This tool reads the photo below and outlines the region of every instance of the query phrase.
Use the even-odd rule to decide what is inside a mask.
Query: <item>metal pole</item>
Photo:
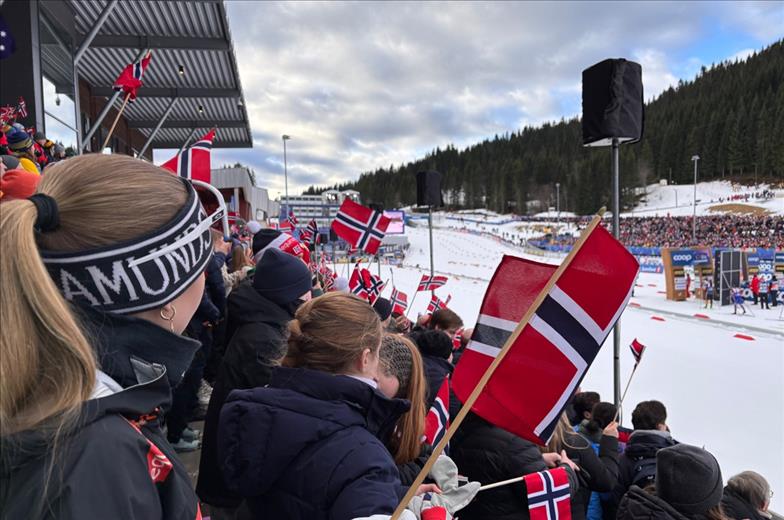
[[[160,118],[157,124],[144,144],[141,150],[137,155],[137,158],[141,158],[144,154],[157,134],[165,120],[166,120],[172,110],[177,103],[179,98],[173,97],[166,109]]]
[[[613,236],[618,240],[620,236],[620,205],[619,182],[619,140],[613,137],[612,144],[612,188],[613,192],[612,196],[613,206]],[[621,399],[620,359],[620,319],[614,326],[613,333],[614,391],[614,403],[616,407],[620,407]]]
[[[697,203],[696,199],[697,175],[699,156],[695,155],[692,159],[694,163],[694,174],[693,197],[693,209],[692,232],[692,245],[696,244],[696,207]]]
[[[82,42],[74,55],[74,68],[78,64],[82,57],[108,17],[112,13],[118,2],[118,0],[110,0],[94,23],[90,31]]]
[[[114,93],[102,110],[92,125],[82,141],[82,150],[84,150],[89,144],[94,134],[101,125],[101,123],[118,98],[124,93],[120,90]],[[135,62],[141,59],[148,50],[149,49],[141,49],[134,61]]]
[[[429,233],[430,255],[430,264],[431,280],[434,275],[434,266],[433,243],[433,236],[432,213],[432,206],[428,206],[428,215]]]
[[[287,210],[289,206],[289,199],[287,179],[287,158],[286,141],[291,138],[285,134],[282,136],[284,151],[284,173],[285,193]]]
[[[557,218],[557,223],[560,224],[560,183],[556,183],[557,198],[556,202]]]
[[[177,153],[177,155],[180,155],[184,150],[187,146],[195,133],[198,130],[194,127],[190,132],[188,136],[180,148]]]

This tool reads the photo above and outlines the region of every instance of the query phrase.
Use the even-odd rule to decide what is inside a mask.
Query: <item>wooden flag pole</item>
[[[603,206],[593,218],[561,265],[557,269],[545,286],[540,292],[498,354],[487,369],[440,441],[435,447],[429,458],[392,515],[390,520],[398,520],[401,515],[432,468],[437,459],[441,454],[471,409],[486,385],[516,340],[549,293],[552,288],[568,267],[593,230],[601,223],[605,209]]]
[[[494,483],[481,486],[478,491],[482,491],[504,486],[507,485],[522,481],[525,479],[525,475],[520,477],[518,477]]]
[[[125,97],[123,103],[120,108],[117,115],[114,120],[113,124],[112,124],[103,144],[101,148],[101,152],[106,147],[121,116],[129,100],[131,94],[132,93],[128,92]]]
[[[405,316],[407,319],[408,315],[408,314],[413,307],[416,297],[419,291],[415,290],[414,295],[411,302],[408,306],[405,313]],[[418,284],[417,287],[418,289]]]
[[[620,399],[618,407],[617,407],[615,415],[612,422],[617,421],[619,415],[622,408],[625,397],[628,390],[633,377],[636,372],[639,362],[635,364],[633,370],[630,375],[623,393]]]

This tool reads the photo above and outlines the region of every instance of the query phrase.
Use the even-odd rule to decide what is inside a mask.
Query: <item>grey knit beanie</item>
[[[406,395],[411,376],[413,361],[413,356],[410,349],[398,335],[388,334],[383,337],[380,349],[379,358],[379,363],[385,374],[396,377],[399,383],[398,395]]]
[[[656,480],[656,492],[659,497],[684,515],[704,514],[708,510],[720,503],[723,492],[723,482],[719,464],[713,455],[704,449],[685,444],[680,444],[662,449],[657,453]]]

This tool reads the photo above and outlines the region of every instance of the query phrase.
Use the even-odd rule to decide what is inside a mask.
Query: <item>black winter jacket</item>
[[[426,408],[429,410],[435,401],[439,390],[443,384],[446,377],[450,375],[454,369],[453,365],[448,361],[442,358],[422,355],[424,372],[427,384]]]
[[[2,439],[0,466],[0,518],[33,520],[42,519],[74,520],[93,519],[160,519],[195,520],[199,514],[197,498],[192,489],[189,476],[161,431],[159,413],[171,405],[171,385],[178,383],[199,346],[198,342],[173,334],[145,320],[84,310],[82,320],[95,349],[102,371],[124,389],[83,403],[74,426],[64,433],[59,443],[51,473],[47,471],[52,463],[51,438],[39,430],[27,431]],[[49,478],[45,495],[42,487],[48,474]]]
[[[230,326],[235,330],[226,332],[232,335],[218,371],[205,418],[199,474],[196,490],[202,501],[216,506],[235,507],[240,504],[241,498],[228,490],[222,479],[217,458],[216,443],[217,428],[221,409],[230,392],[236,389],[248,389],[268,385],[273,363],[285,354],[284,332],[287,324],[293,317],[295,306],[286,309],[262,297],[247,280],[231,293],[228,299],[228,313],[230,317]]]
[[[473,413],[469,413],[454,436],[450,445],[450,456],[459,468],[460,474],[466,476],[469,480],[488,484],[548,469],[539,448],[534,444],[491,424]],[[480,492],[471,503],[459,512],[460,520],[520,520],[529,518],[526,487],[522,482]],[[569,467],[570,487],[574,490],[577,484],[574,475]]]
[[[636,486],[632,486],[622,500],[618,509],[617,520],[687,520],[687,518],[661,499],[644,491],[640,488]]]
[[[389,435],[398,419],[410,407],[406,400],[389,399],[369,385],[354,378],[312,370],[277,367],[267,388],[233,391],[222,410],[219,431],[219,458],[225,481],[231,489],[247,498],[246,503],[255,520],[275,519],[346,520],[378,514],[392,514],[402,494],[397,468],[381,439]]]
[[[564,447],[568,457],[580,467],[577,477],[580,484],[579,488],[572,493],[571,506],[573,520],[581,520],[585,518],[592,491],[603,492],[612,491],[617,484],[619,471],[618,456],[618,438],[602,435],[599,444],[599,454],[597,455],[589,441],[580,434],[572,434],[565,440],[569,445]]]
[[[725,486],[721,502],[722,507],[727,517],[737,520],[767,520],[755,507],[726,487]]]

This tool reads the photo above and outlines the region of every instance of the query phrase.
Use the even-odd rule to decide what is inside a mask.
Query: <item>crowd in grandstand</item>
[[[191,183],[148,163],[120,155],[85,155],[49,167],[31,191],[0,199],[1,291],[0,422],[0,508],[3,518],[102,518],[193,519],[208,515],[214,520],[266,518],[327,519],[389,518],[434,449],[425,440],[426,414],[435,404],[473,334],[458,315],[446,308],[410,321],[382,297],[373,305],[347,292],[345,283],[329,283],[308,267],[306,247],[281,249],[281,231],[248,224],[248,239],[229,242],[211,230]],[[573,519],[752,520],[769,519],[770,487],[764,476],[747,470],[724,481],[719,461],[707,450],[678,442],[668,426],[666,407],[656,400],[638,403],[631,415],[632,431],[618,426],[615,405],[601,401],[599,394],[577,390],[546,447],[536,445],[469,412],[450,445],[450,455],[440,458],[401,518],[529,519],[529,501],[522,481],[478,493],[479,486],[559,467],[566,476]],[[177,453],[201,448],[201,463],[196,490]],[[203,433],[188,426],[204,386],[209,401]],[[446,412],[454,419],[461,406],[452,393]],[[458,473],[470,482],[459,486]]]

